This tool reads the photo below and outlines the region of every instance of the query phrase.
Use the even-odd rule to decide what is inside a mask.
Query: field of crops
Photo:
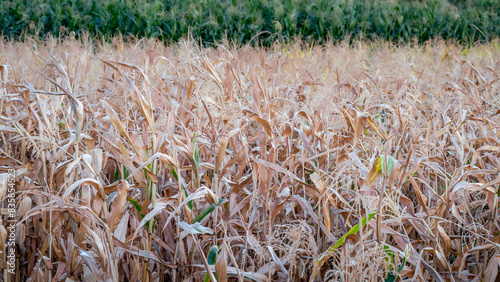
[[[186,39],[169,47],[150,38],[126,44],[118,37],[109,42],[73,39],[17,42],[0,41],[0,196],[3,201],[0,250],[2,281],[58,281],[314,281],[393,281],[412,278],[418,281],[494,281],[500,266],[500,94],[500,41],[465,49],[442,42],[398,48],[383,42],[314,46],[303,44],[275,44],[266,50],[245,46],[218,45],[208,49]],[[15,245],[14,274],[7,273],[11,244]],[[12,198],[15,203],[14,218],[7,206]],[[15,177],[15,194],[6,188]]]
[[[457,41],[464,44],[472,44],[477,41],[486,42],[500,35],[500,1],[496,0],[315,0],[251,0],[247,1],[225,0],[102,0],[98,1],[66,0],[0,0],[0,32],[4,37],[20,39],[26,35],[43,37],[50,33],[54,36],[73,34],[79,36],[87,32],[93,37],[110,38],[117,35],[143,37],[156,37],[168,42],[175,42],[190,35],[207,45],[225,39],[239,43],[263,44],[270,47],[275,41],[290,42],[296,38],[321,43],[331,40],[359,39],[376,40],[389,40],[397,43],[414,41],[423,42],[436,37]]]

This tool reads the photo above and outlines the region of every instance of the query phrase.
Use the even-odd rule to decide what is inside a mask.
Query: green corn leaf
[[[385,176],[388,176],[391,172],[394,167],[395,161],[395,160],[393,157],[389,156],[387,156],[387,166],[386,165],[386,159],[385,155],[383,155],[379,157],[377,165],[377,172],[381,170],[382,170],[382,174]],[[387,167],[387,171],[386,172],[386,167]]]
[[[144,217],[145,216],[141,214],[142,209],[141,205],[134,199],[130,197],[127,197],[128,201],[134,206],[139,213],[140,214]]]
[[[138,211],[141,218],[142,219],[146,216],[140,212],[142,212],[142,208],[140,204],[134,199],[130,197],[127,197],[127,199],[135,208]],[[149,230],[149,221],[145,224],[146,230]],[[156,216],[155,219],[153,221],[153,227],[152,231],[154,231],[154,227],[156,222]]]
[[[196,133],[194,133],[193,138],[194,155],[194,159],[196,168],[196,170],[198,170],[200,161],[199,160],[198,148],[196,140]]]
[[[207,257],[207,261],[209,265],[214,265],[216,262],[218,247],[217,246],[213,246],[210,250]],[[210,282],[210,278],[208,272],[205,276],[204,281],[205,282]],[[214,276],[218,281],[218,278],[216,274],[214,272]]]
[[[200,222],[209,214],[215,209],[216,205],[214,204],[211,205],[211,206],[206,209],[200,214],[197,216],[193,222],[193,223]],[[224,200],[219,198],[217,206],[218,205],[220,205]]]
[[[114,175],[113,180],[113,182],[117,181],[119,178],[119,169],[117,168]]]
[[[126,167],[124,165],[123,168],[123,175],[124,173],[123,179],[127,179],[128,178],[130,173]]]
[[[202,213],[197,216],[193,222],[193,223],[200,222],[209,214],[215,209],[215,204],[212,204],[209,208],[205,209]]]
[[[209,265],[214,265],[216,263],[216,259],[218,250],[218,248],[217,246],[213,246],[210,250],[208,256],[207,255],[207,260]]]
[[[403,260],[399,266],[396,273],[394,273],[390,272],[387,277],[384,281],[387,282],[395,282],[399,276],[399,274],[403,269],[410,254],[410,248],[407,247],[405,251],[405,252]],[[388,249],[387,245],[383,247],[386,248]],[[392,259],[394,259],[393,256]],[[392,252],[391,253],[392,255]]]
[[[127,200],[132,204],[139,213],[139,214],[142,220],[145,216],[145,215],[140,212],[142,212],[142,208],[140,204],[134,199],[130,197],[127,196]],[[146,230],[149,230],[149,222],[151,221],[149,221],[145,224]],[[152,231],[154,231],[154,229],[156,222],[156,216],[155,219],[153,221],[153,227]]]
[[[388,256],[390,258],[390,262],[394,262],[394,255],[392,251],[387,245],[384,245],[383,247],[384,251]]]
[[[195,159],[196,170],[198,170],[200,162],[199,160],[198,147],[196,144],[194,151],[194,161]]]
[[[359,228],[359,223],[354,226],[343,236],[333,245],[328,249],[328,252],[332,252],[341,246],[345,241],[348,235],[354,234],[358,232],[360,227]],[[362,225],[366,225],[366,223],[374,217],[377,213],[377,211],[374,211],[372,212],[362,219]]]
[[[406,248],[404,257],[402,262],[399,266],[398,269],[398,273],[399,273],[403,270],[404,266],[405,265],[407,260],[410,255],[411,249],[409,245],[407,245],[407,248]]]
[[[397,276],[391,273],[390,273],[384,281],[387,282],[395,282],[397,278]]]
[[[354,234],[358,232],[360,227],[359,223],[354,226],[342,237],[325,252],[317,259],[313,269],[312,277],[311,281],[313,281],[313,279],[319,272],[323,264],[331,257],[333,252],[343,244],[348,236],[352,234]],[[361,223],[362,225],[366,225],[366,223],[374,217],[377,213],[377,211],[372,211],[374,212],[369,213],[366,217],[362,218]]]
[[[383,247],[384,252],[388,255],[384,257],[385,261],[390,263],[388,268],[389,272],[391,272],[393,268],[392,266],[394,262],[394,255],[392,251],[393,250],[390,250],[389,246],[385,245]]]
[[[178,182],[179,180],[179,178],[175,169],[176,168],[172,168],[172,171],[171,171],[174,177]]]

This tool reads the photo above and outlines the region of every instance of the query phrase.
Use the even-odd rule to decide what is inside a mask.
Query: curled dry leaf
[[[129,185],[127,181],[120,180],[119,184],[117,186],[117,195],[114,201],[113,200],[111,211],[108,216],[107,223],[111,230],[114,231],[120,222],[123,216],[126,202],[126,198],[128,193]]]

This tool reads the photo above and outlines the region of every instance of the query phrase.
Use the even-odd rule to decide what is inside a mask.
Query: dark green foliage
[[[282,1],[268,0],[237,1],[233,0],[193,0],[177,1],[115,0],[89,1],[61,0],[7,1],[1,0],[0,21],[0,29],[5,37],[17,39],[24,34],[43,36],[48,34],[59,35],[74,32],[78,36],[87,31],[93,36],[108,38],[118,34],[153,37],[157,37],[168,42],[175,42],[189,33],[196,39],[206,43],[222,41],[225,37],[237,43],[248,43],[257,35],[255,42],[267,45],[276,40],[287,41],[299,38],[303,40],[321,43],[329,39],[335,40],[356,39],[382,39],[397,42],[408,42],[415,39],[421,42],[437,37],[456,40],[460,43],[470,43],[489,40],[500,35],[500,0],[446,0],[436,1],[382,0],[378,1],[366,0],[351,1],[347,0],[286,0]]]

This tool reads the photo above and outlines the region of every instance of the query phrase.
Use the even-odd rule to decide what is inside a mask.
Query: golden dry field
[[[189,39],[167,46],[153,39],[128,42],[116,37],[112,42],[66,39],[18,42],[0,41],[0,171],[2,214],[0,253],[2,281],[389,281],[498,281],[500,262],[500,41],[465,49],[442,42],[397,47],[383,42],[310,46],[305,44],[275,45],[265,50],[247,46],[217,45],[202,48]]]

